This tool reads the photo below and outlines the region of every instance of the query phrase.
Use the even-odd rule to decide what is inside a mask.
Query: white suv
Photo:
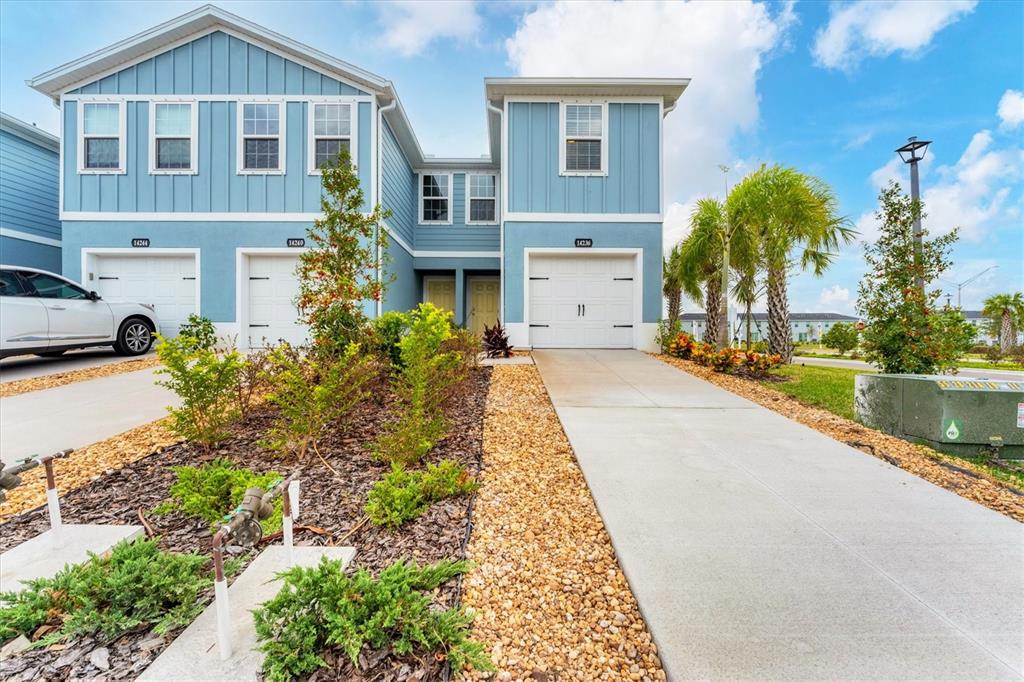
[[[57,356],[70,349],[110,345],[121,355],[141,355],[150,349],[157,323],[153,306],[139,303],[107,303],[96,294],[61,276],[47,271],[25,267],[0,265],[0,358],[16,355],[35,354],[46,357]]]

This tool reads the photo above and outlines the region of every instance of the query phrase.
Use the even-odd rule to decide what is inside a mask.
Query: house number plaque
[[[286,242],[288,247],[305,247],[305,238],[288,238]]]
[[[133,238],[131,241],[131,246],[135,248],[146,248],[150,247],[150,238]]]
[[[575,238],[575,247],[582,248],[588,248],[593,246],[593,238]]]

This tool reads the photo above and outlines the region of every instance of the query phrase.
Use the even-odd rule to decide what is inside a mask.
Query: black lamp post
[[[910,165],[911,181],[911,196],[915,203],[920,201],[918,164],[925,156],[927,148],[931,141],[919,140],[915,137],[909,137],[907,143],[896,150],[904,163]],[[915,278],[918,289],[924,294],[924,284],[921,260],[923,255],[922,228],[919,210],[914,222],[914,253],[916,274]]]

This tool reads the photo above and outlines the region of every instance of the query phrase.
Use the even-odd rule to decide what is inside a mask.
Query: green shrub
[[[374,320],[372,324],[376,349],[385,357],[389,359],[390,363],[393,367],[402,367],[401,352],[399,344],[409,327],[409,320],[406,313],[395,311],[390,311],[384,313]]]
[[[216,524],[241,503],[245,492],[250,487],[259,487],[265,491],[281,476],[278,472],[257,473],[251,470],[238,467],[228,459],[216,459],[200,467],[185,466],[173,468],[177,479],[170,489],[170,498],[153,509],[153,513],[159,514],[177,510],[188,516],[201,519],[212,525]],[[282,502],[279,496],[275,501],[275,512],[261,523],[265,535],[281,529]]]
[[[361,354],[358,344],[349,344],[340,356],[321,355],[318,359],[297,354],[286,343],[271,351],[269,361],[274,380],[274,386],[267,399],[279,407],[279,415],[271,427],[263,445],[277,451],[290,454],[303,461],[311,449],[319,455],[319,441],[331,427],[342,429],[346,427],[345,421],[352,411],[370,395],[367,384],[377,376],[378,368],[373,359]]]
[[[436,465],[428,464],[425,472],[407,470],[398,462],[393,463],[389,472],[371,488],[365,510],[372,523],[376,525],[397,528],[405,522],[421,515],[431,503],[459,495],[475,492],[479,487],[460,464],[452,460],[443,460]]]
[[[442,352],[453,353],[457,356],[462,378],[468,376],[469,370],[478,366],[478,358],[483,349],[483,345],[480,337],[464,327],[457,327],[452,330],[451,335],[441,346]]]
[[[469,569],[468,562],[446,560],[427,567],[400,561],[384,569],[376,580],[365,568],[346,576],[340,562],[324,558],[319,565],[312,567],[294,567],[280,574],[283,584],[279,594],[255,610],[253,615],[260,650],[266,654],[262,672],[272,682],[294,679],[326,665],[320,655],[326,647],[338,646],[356,666],[360,666],[360,655],[365,646],[376,651],[387,646],[399,656],[413,653],[445,657],[456,674],[469,667],[479,670],[494,670],[482,645],[469,639],[469,626],[473,617],[460,609],[439,610],[432,607],[428,592]]]
[[[194,340],[194,350],[212,350],[216,345],[217,340],[215,327],[212,321],[205,317],[192,313],[188,317],[185,323],[180,326],[178,335],[190,337]]]
[[[119,543],[104,559],[93,554],[85,563],[66,566],[53,577],[28,581],[25,591],[0,595],[0,641],[6,641],[21,634],[30,637],[39,626],[50,623],[58,628],[33,644],[38,647],[100,633],[108,642],[139,626],[154,625],[154,632],[159,635],[188,624],[204,609],[200,595],[212,582],[201,574],[208,558],[195,554],[179,554],[158,550],[157,540],[140,540],[132,543]]]
[[[156,372],[170,377],[157,383],[170,389],[181,398],[181,407],[167,407],[172,419],[171,429],[182,438],[195,442],[207,450],[228,435],[226,427],[237,417],[238,411],[234,398],[239,375],[243,364],[241,355],[235,351],[219,353],[211,348],[202,348],[199,341],[193,337],[182,335],[169,339],[157,335],[159,341],[156,352],[163,366]]]
[[[658,323],[655,341],[661,352],[668,355],[672,342],[677,340],[678,336],[682,333],[682,323],[679,319],[672,321],[665,319],[661,319]]]
[[[239,371],[235,388],[235,398],[236,406],[242,419],[247,418],[258,398],[266,392],[272,383],[273,376],[270,370],[270,350],[262,348],[250,351],[243,359],[242,365]]]
[[[821,342],[825,347],[837,350],[841,356],[847,352],[856,348],[859,341],[859,332],[855,324],[849,323],[836,323],[831,327],[822,335]]]
[[[457,353],[443,351],[442,346],[451,336],[451,313],[440,309],[429,303],[425,303],[409,313],[409,331],[399,343],[402,366],[401,372],[396,379],[395,391],[397,398],[395,407],[396,417],[385,426],[384,432],[373,445],[374,454],[380,459],[391,462],[413,463],[419,461],[445,434],[445,424],[442,411],[442,403],[450,388],[466,376]]]

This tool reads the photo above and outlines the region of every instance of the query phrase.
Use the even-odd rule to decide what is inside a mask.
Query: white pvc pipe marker
[[[56,532],[62,525],[62,521],[57,490],[54,488],[47,488],[47,504],[51,528]]]
[[[226,580],[215,581],[215,596],[218,648],[221,660],[229,660],[232,655],[232,648],[230,634],[230,619],[228,597],[228,588]]]
[[[291,509],[291,517],[293,521],[299,518],[300,480],[295,480],[290,483],[288,491],[290,497]]]
[[[292,494],[292,484],[291,482],[285,492],[288,497],[287,504],[284,505],[282,521],[282,533],[286,556],[286,561],[289,568],[293,566],[293,524],[292,520],[294,497]]]

